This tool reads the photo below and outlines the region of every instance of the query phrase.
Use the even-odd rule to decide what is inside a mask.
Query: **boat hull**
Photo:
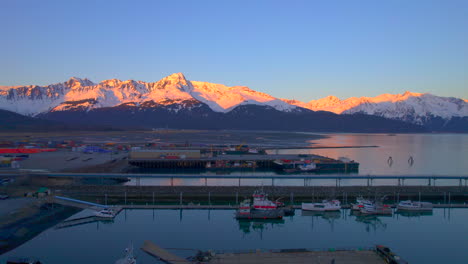
[[[392,215],[392,213],[393,213],[391,208],[378,208],[380,209],[371,210],[361,209],[359,212],[364,215]]]
[[[340,211],[341,207],[342,206],[327,206],[323,207],[321,206],[317,206],[320,204],[310,203],[302,203],[301,208],[303,210],[308,211],[325,212]]]

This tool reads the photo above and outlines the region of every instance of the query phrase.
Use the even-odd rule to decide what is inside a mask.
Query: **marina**
[[[135,246],[134,254],[138,261],[145,263],[155,263],[155,258],[140,249],[148,239],[172,254],[184,259],[196,255],[198,250],[209,251],[234,256],[238,253],[253,253],[270,254],[285,249],[306,249],[332,255],[337,254],[343,249],[348,250],[364,251],[378,244],[386,245],[410,263],[441,263],[450,254],[452,263],[462,263],[468,257],[463,249],[467,242],[465,220],[468,215],[468,210],[460,208],[434,208],[433,215],[415,214],[384,216],[354,216],[349,209],[343,209],[338,212],[306,214],[297,213],[293,216],[285,217],[281,220],[258,220],[246,222],[234,219],[234,209],[199,210],[195,209],[151,209],[125,209],[111,221],[100,221],[57,229],[49,229],[21,246],[0,256],[0,262],[14,256],[34,256],[40,259],[42,263],[61,264],[67,257],[67,263],[74,264],[82,263],[91,257],[96,261],[103,263],[112,263],[120,257],[122,251],[130,242]],[[438,225],[438,239],[421,239],[417,236],[403,234],[425,234],[430,238],[433,224]],[[88,254],[75,254],[73,248],[79,248]],[[296,236],[294,240],[282,240],[292,234]],[[444,243],[445,247],[440,247],[439,243]],[[71,260],[67,256],[75,256]],[[210,232],[216,228],[217,232]],[[172,235],[177,232],[177,236]]]

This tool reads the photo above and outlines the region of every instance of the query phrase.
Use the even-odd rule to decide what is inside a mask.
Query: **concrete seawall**
[[[204,204],[213,203],[229,203],[234,204],[245,198],[250,198],[253,192],[260,187],[236,186],[122,186],[99,186],[87,185],[85,186],[62,186],[56,189],[56,193],[62,195],[100,203],[118,204],[133,203],[148,204],[166,202],[175,203],[200,203]],[[346,187],[286,187],[264,186],[264,190],[272,198],[281,198],[285,202],[298,202],[333,198],[337,198],[345,202],[352,202],[356,197],[361,196],[380,199],[384,197],[390,201],[396,201],[410,199],[416,200],[418,199],[435,201],[445,204],[453,202],[462,203],[468,202],[468,188],[464,187],[410,186],[390,186],[360,187],[356,186]]]

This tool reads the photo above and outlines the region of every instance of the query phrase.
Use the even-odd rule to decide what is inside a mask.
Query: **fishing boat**
[[[284,215],[284,210],[278,208],[262,209],[256,209],[250,204],[250,200],[247,199],[242,202],[241,203],[238,209],[235,214],[235,218],[238,219],[281,219]]]
[[[390,206],[382,204],[377,204],[373,202],[369,201],[364,203],[362,209],[361,207],[359,211],[361,214],[368,215],[392,215],[392,209]]]
[[[363,208],[365,203],[371,203],[371,201],[367,199],[365,199],[361,196],[356,198],[356,203],[351,203],[351,210],[355,211],[359,211],[362,207]]]
[[[125,253],[124,257],[116,261],[115,264],[135,264],[137,263],[136,259],[133,254],[133,246],[132,244],[127,248],[125,249]]]
[[[301,210],[312,211],[339,211],[341,208],[341,204],[339,200],[324,200],[320,203],[302,203],[301,207],[303,209]]]
[[[429,202],[417,202],[409,200],[405,200],[407,201],[401,201],[397,206],[397,210],[400,211],[432,211],[433,209],[433,204]]]
[[[236,219],[281,219],[285,214],[285,210],[278,206],[278,204],[268,199],[267,195],[263,191],[259,190],[254,192],[253,197],[253,204],[251,205],[249,200],[244,200],[240,205],[238,209],[235,214]]]
[[[268,210],[277,209],[278,207],[278,205],[274,202],[268,199],[268,195],[264,193],[264,192],[260,190],[256,190],[253,195],[253,208],[257,210]]]

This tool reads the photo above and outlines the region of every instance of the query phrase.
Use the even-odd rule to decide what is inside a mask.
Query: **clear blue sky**
[[[374,96],[382,93],[425,92],[468,99],[468,0],[428,0],[356,1],[350,0],[262,1],[258,0],[238,1],[205,1],[201,0],[167,1],[41,0],[2,0],[0,4],[0,64],[0,85],[50,84],[64,81],[73,76],[88,78],[96,82],[110,78],[156,81],[171,73],[183,72],[188,79],[233,85],[243,85],[279,97],[307,101],[330,95],[346,98],[352,96]]]

